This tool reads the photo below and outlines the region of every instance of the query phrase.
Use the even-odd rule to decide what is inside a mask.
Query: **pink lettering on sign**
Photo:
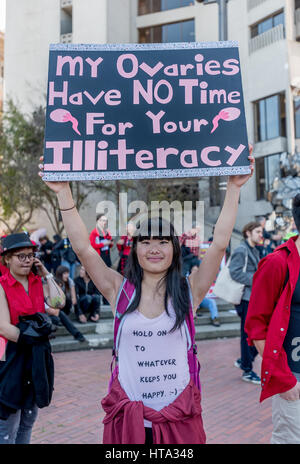
[[[193,102],[193,87],[198,86],[198,79],[180,79],[179,82],[179,86],[183,86],[185,90],[185,104],[192,104]]]
[[[171,148],[157,148],[157,168],[167,168],[167,157],[171,155],[178,155],[179,151],[178,149],[170,147]]]
[[[211,147],[207,147],[201,151],[201,159],[203,163],[209,166],[215,166],[213,167],[219,166],[222,164],[220,160],[212,161],[214,160],[209,159],[208,155],[212,152],[220,152],[220,148],[216,146],[209,146]]]
[[[227,146],[226,145],[225,150],[231,153],[231,157],[228,159],[227,164],[231,166],[233,166],[233,165],[239,157],[246,147],[246,146],[242,144],[241,143],[237,149],[231,148],[233,147]]]
[[[85,142],[85,170],[94,170],[95,166],[95,141],[93,140],[88,140],[86,141]]]
[[[181,153],[180,160],[180,161],[183,167],[190,168],[198,167],[197,150],[185,150]]]
[[[110,155],[117,155],[118,159],[118,169],[120,170],[124,170],[126,169],[127,159],[126,160],[127,155],[133,155],[134,153],[134,149],[127,149],[126,139],[119,139],[118,142],[118,146],[117,150],[110,150]]]
[[[96,78],[98,75],[98,68],[99,64],[103,61],[103,58],[102,57],[98,57],[94,62],[91,58],[87,58],[85,61],[91,66],[91,77]]]
[[[152,77],[164,66],[163,63],[160,62],[158,63],[153,67],[149,66],[147,63],[143,62],[139,67],[146,73],[151,77]]]
[[[97,124],[103,124],[104,122],[104,113],[87,113],[86,116],[86,134],[89,135],[93,135],[94,133],[94,125]]]
[[[149,169],[154,167],[153,159],[153,155],[151,151],[147,150],[141,150],[136,153],[136,164],[139,168],[144,169]]]
[[[46,143],[46,149],[53,149],[53,162],[51,163],[45,163],[44,166],[45,171],[49,170],[50,171],[70,171],[71,167],[70,163],[63,163],[63,149],[66,148],[70,148],[72,142],[68,141],[55,141],[53,142],[49,141],[47,142]]]
[[[54,104],[54,100],[59,97],[62,101],[62,105],[67,105],[68,101],[68,82],[66,81],[63,82],[63,90],[60,91],[54,90],[54,82],[50,80],[49,85],[49,97],[48,102],[49,106],[53,106]]]
[[[82,169],[82,152],[83,142],[81,141],[74,141],[73,148],[73,164],[72,162],[73,170],[76,171],[81,171]]]
[[[82,76],[83,74],[83,58],[79,56],[77,56],[73,58],[70,56],[63,56],[59,55],[57,58],[57,63],[56,74],[57,76],[61,76],[63,67],[65,64],[69,64],[69,72],[70,76],[74,76],[75,75],[76,65],[80,66],[79,67],[79,75]]]
[[[119,73],[122,77],[130,79],[131,78],[135,77],[138,71],[138,61],[134,54],[124,54],[120,56],[119,55],[117,62],[117,69]],[[128,60],[131,67],[131,71],[125,71],[124,66],[124,60]]]
[[[97,169],[100,170],[107,170],[107,153],[108,143],[105,141],[100,141],[98,144],[98,149],[99,147],[98,154],[98,158]]]

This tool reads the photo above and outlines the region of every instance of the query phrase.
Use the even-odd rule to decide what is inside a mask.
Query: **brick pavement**
[[[269,443],[271,434],[271,399],[259,404],[260,386],[241,381],[241,371],[232,365],[239,354],[239,338],[202,341],[198,343],[199,358],[202,366],[201,370],[203,417],[208,444],[260,444]],[[32,444],[97,444],[101,443],[103,429],[102,425],[103,413],[100,402],[107,391],[110,370],[111,350],[95,350],[89,351],[58,353],[53,355],[55,363],[55,389],[51,405],[47,408],[40,410],[38,419],[34,427],[32,438]],[[254,364],[256,372],[260,373],[260,360],[258,358]]]

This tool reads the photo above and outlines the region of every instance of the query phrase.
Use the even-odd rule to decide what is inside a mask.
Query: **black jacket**
[[[94,284],[92,280],[89,281],[87,287],[84,280],[82,277],[78,276],[74,281],[76,289],[76,293],[79,298],[80,298],[88,294],[91,295],[95,294],[99,295],[100,293],[97,288]]]
[[[51,403],[54,384],[54,365],[51,353],[51,346],[48,339],[49,334],[54,330],[51,320],[47,314],[37,313],[33,315],[21,317],[18,326],[20,330],[20,335],[17,343],[9,341],[6,348],[6,361],[0,361],[0,418],[6,420],[10,414],[15,412],[20,409],[32,407],[35,403],[40,408],[47,406]]]

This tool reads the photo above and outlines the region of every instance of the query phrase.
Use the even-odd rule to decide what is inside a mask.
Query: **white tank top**
[[[158,411],[174,401],[190,382],[190,376],[187,355],[188,344],[187,333],[187,327],[185,323],[178,329],[171,333],[175,320],[175,311],[170,303],[168,309],[170,316],[165,311],[158,317],[151,319],[147,318],[137,310],[125,316],[120,326],[120,333],[118,355],[119,374],[118,378],[122,387],[131,401],[141,401],[146,405]],[[145,420],[145,427],[151,427],[151,422]]]

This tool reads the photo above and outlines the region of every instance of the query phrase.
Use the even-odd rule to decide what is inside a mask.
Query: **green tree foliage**
[[[0,221],[10,233],[18,231],[32,218],[34,210],[40,205],[41,199],[41,182],[38,176],[38,164],[37,160],[42,152],[43,136],[43,127],[40,121],[42,114],[42,109],[38,109],[30,117],[26,118],[10,100],[7,106],[7,110],[2,118],[0,130]]]
[[[30,115],[24,115],[13,101],[9,101],[0,126],[0,223],[10,233],[21,231],[23,226],[27,226],[33,216],[34,212],[44,210],[56,234],[61,234],[63,227],[57,202],[56,195],[46,186],[38,175],[39,167],[39,158],[43,152],[44,138],[45,112],[43,106],[36,108]],[[94,186],[86,185],[84,189],[79,183],[73,183],[72,188],[77,207],[80,208]]]

